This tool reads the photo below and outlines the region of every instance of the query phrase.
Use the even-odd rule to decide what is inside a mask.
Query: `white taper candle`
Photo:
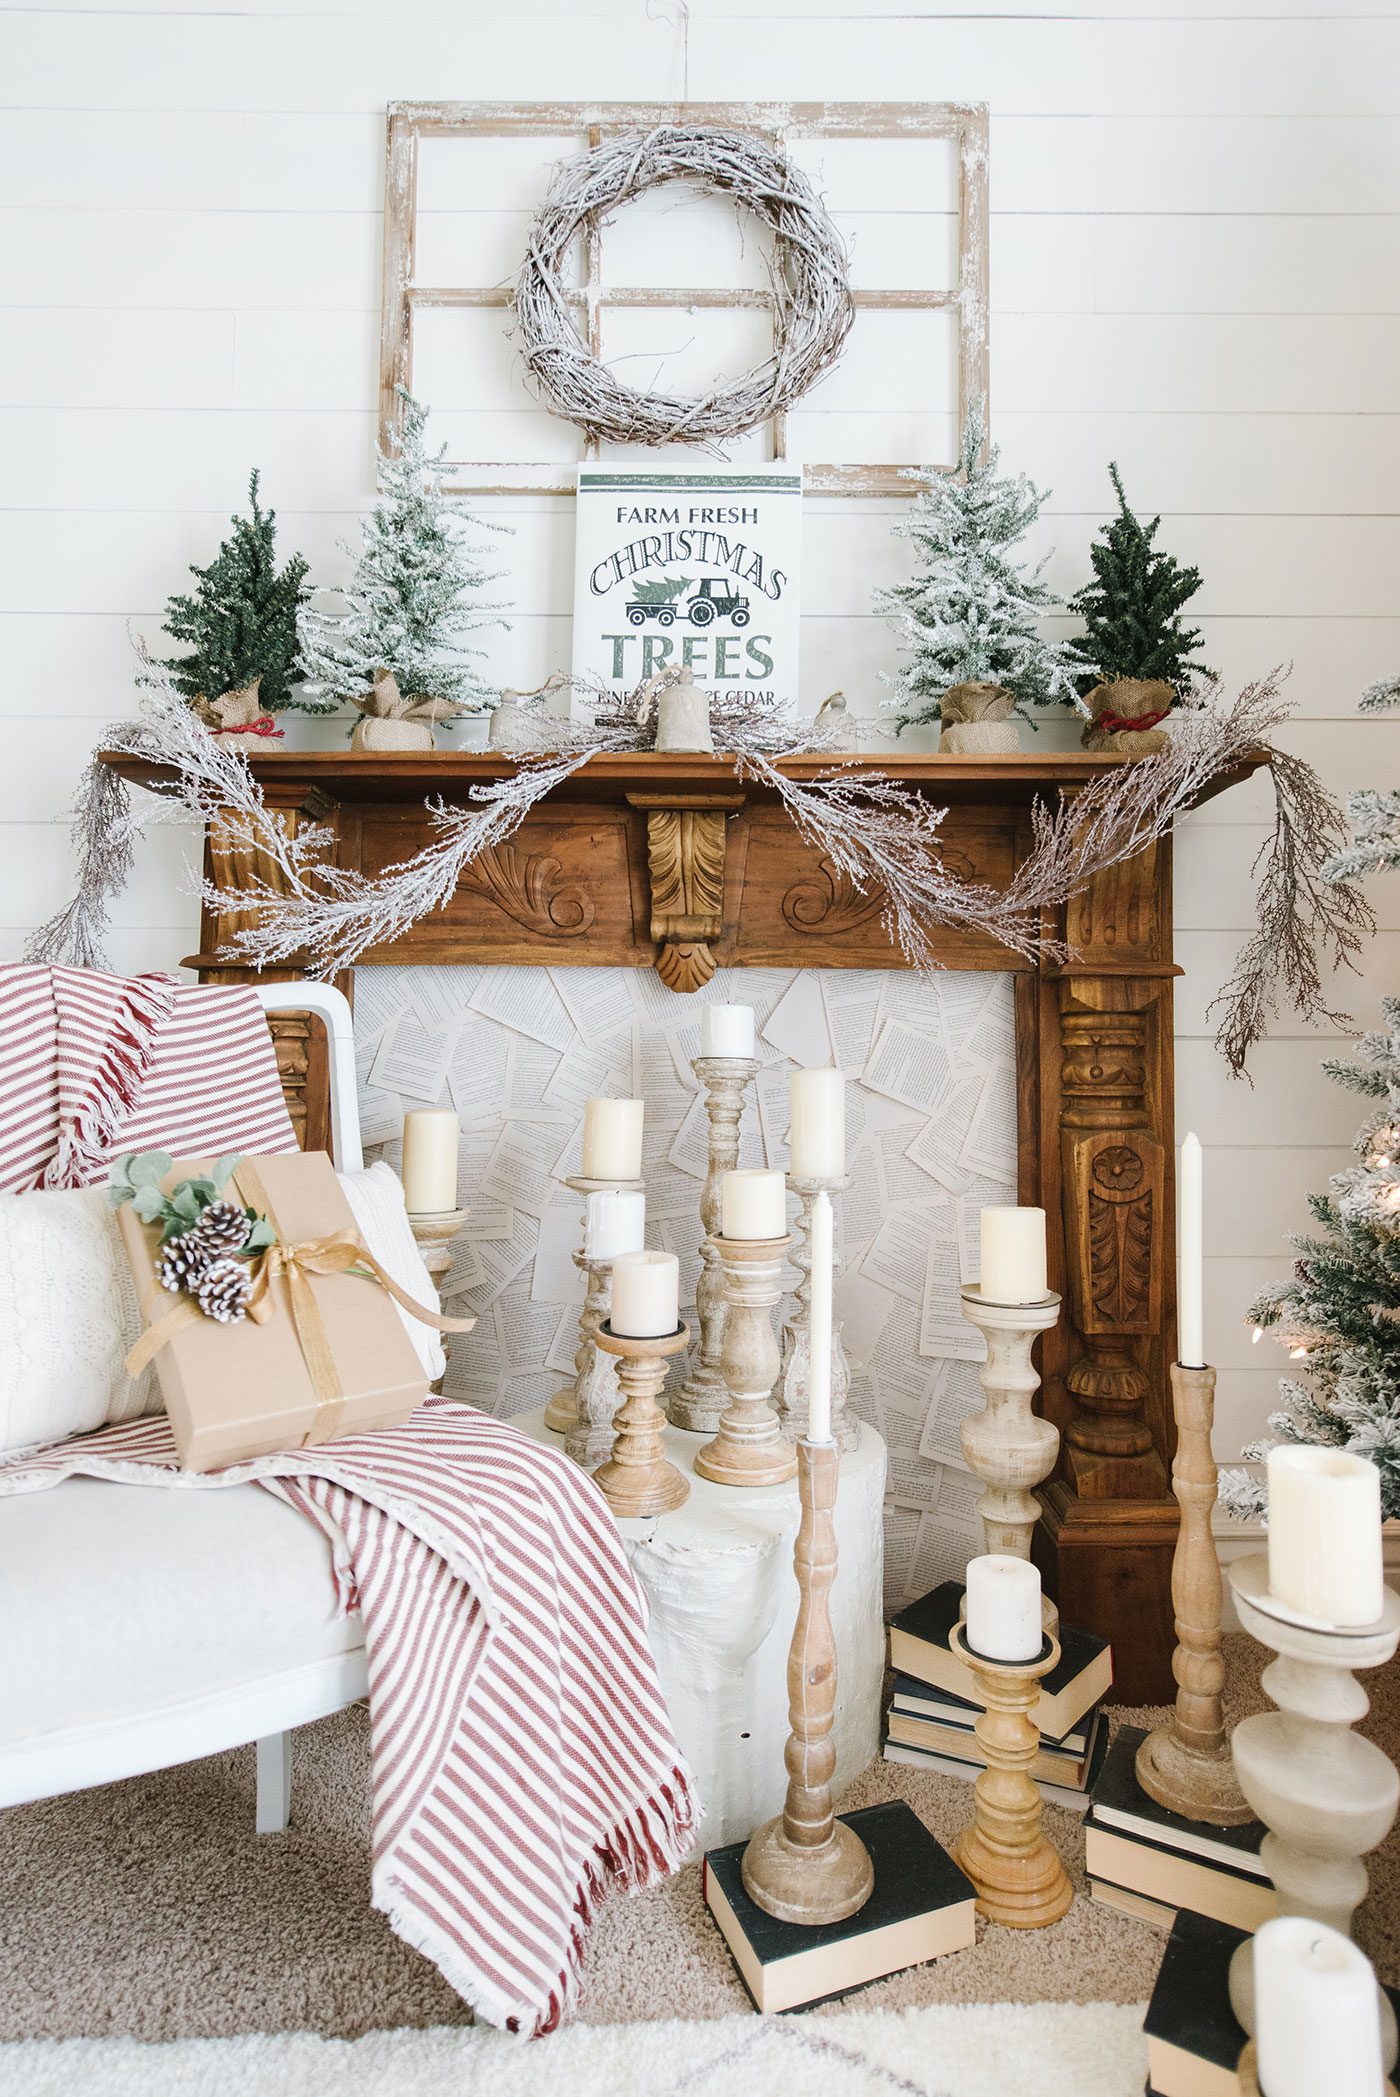
[[[1179,1224],[1178,1357],[1182,1366],[1200,1368],[1206,1365],[1203,1336],[1203,1206],[1202,1147],[1195,1133],[1186,1133],[1181,1146],[1178,1185]]]
[[[809,1395],[808,1439],[817,1443],[831,1440],[831,1370],[833,1327],[833,1212],[830,1198],[824,1190],[815,1197],[810,1220],[810,1301],[808,1347],[809,1359],[808,1375]]]

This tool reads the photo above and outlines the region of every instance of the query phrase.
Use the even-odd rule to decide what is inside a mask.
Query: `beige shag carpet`
[[[401,1944],[368,1905],[367,1715],[358,1707],[300,1732],[296,1740],[292,1829],[283,1836],[254,1838],[252,1749],[0,1815],[0,2039],[128,2035],[149,2041],[302,2031],[332,2038],[467,2022],[464,2007],[427,1961]],[[980,1927],[976,1950],[898,1975],[863,1992],[850,2006],[870,2010],[942,2003],[1139,2002],[1150,1993],[1163,1946],[1156,1931],[1080,1897],[1060,1924],[1037,1934]],[[643,1898],[610,1902],[592,1938],[580,2016],[593,2026],[677,2017],[708,2020],[747,2009],[747,1999],[703,1906],[698,1863]],[[877,1761],[842,1797],[846,1809],[902,1795],[945,1845],[954,1841],[970,1810],[970,1789],[956,1780]],[[1356,1933],[1387,1983],[1400,1984],[1400,1838],[1395,1833],[1371,1861],[1371,1892]],[[1239,1635],[1227,1641],[1231,1716],[1266,1705],[1257,1681],[1266,1654]],[[1363,1729],[1394,1754],[1400,1745],[1400,1668],[1364,1678],[1374,1707]],[[1084,1896],[1082,1824],[1073,1816],[1047,1808],[1047,1826]],[[1122,1714],[1143,1723],[1159,1714]]]

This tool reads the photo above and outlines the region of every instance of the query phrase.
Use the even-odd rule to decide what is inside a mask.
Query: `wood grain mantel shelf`
[[[1126,1702],[1167,1701],[1172,1693],[1171,1560],[1178,1514],[1169,1483],[1174,1431],[1168,1372],[1175,1352],[1175,1282],[1171,841],[1166,839],[1095,880],[1047,926],[1070,945],[1068,963],[1031,965],[971,928],[947,928],[937,948],[948,968],[1011,971],[1015,978],[1019,1124],[1019,1198],[1047,1209],[1051,1286],[1065,1295],[1063,1320],[1043,1341],[1043,1408],[1062,1430],[1061,1465],[1043,1493],[1036,1554],[1065,1619],[1113,1639],[1117,1688]],[[740,780],[724,757],[621,753],[594,758],[532,809],[513,836],[472,864],[446,908],[365,956],[366,963],[654,967],[678,991],[701,985],[719,967],[902,968],[903,958],[882,927],[879,898],[857,892],[798,834],[773,791]],[[260,754],[251,762],[268,804],[289,827],[318,821],[332,834],[337,864],[372,874],[420,849],[432,835],[424,798],[467,801],[472,787],[509,774],[512,761],[483,753],[345,753]],[[935,847],[962,875],[1002,887],[1030,848],[1033,803],[1079,789],[1126,760],[1110,755],[1023,755],[995,760],[894,754],[855,761],[947,806]],[[315,1033],[294,1016],[277,1026],[285,1087],[306,1141],[325,1141]],[[206,910],[195,967],[203,980],[235,981],[248,972],[218,958],[236,919]],[[255,869],[221,843],[216,828],[206,843],[206,868],[218,885],[235,886]],[[833,769],[829,758],[789,759],[786,772],[807,779]],[[120,754],[110,760],[127,779],[152,784],[152,770]],[[1255,768],[1246,763],[1213,784],[1219,793]]]

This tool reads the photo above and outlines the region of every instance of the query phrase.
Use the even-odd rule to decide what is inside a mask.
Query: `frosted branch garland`
[[[1227,700],[1217,683],[1177,714],[1169,748],[1106,773],[1071,799],[1033,805],[1033,847],[1003,890],[957,877],[936,850],[945,811],[889,776],[863,774],[833,752],[831,777],[799,782],[781,770],[782,758],[822,750],[824,734],[754,701],[712,702],[713,741],[742,777],[773,790],[805,840],[859,893],[882,896],[882,922],[910,968],[932,972],[941,928],[969,926],[1028,960],[1065,951],[1042,933],[1043,914],[1164,835],[1219,774],[1263,751],[1273,768],[1277,827],[1262,853],[1261,930],[1252,935],[1225,990],[1218,1043],[1236,1074],[1266,1027],[1281,988],[1309,1020],[1323,1015],[1322,970],[1352,961],[1372,916],[1356,890],[1324,884],[1320,867],[1345,833],[1341,811],[1306,765],[1270,747],[1269,737],[1287,717],[1276,673]],[[225,845],[269,870],[240,889],[201,884],[202,901],[215,913],[254,913],[256,920],[233,934],[220,958],[254,968],[292,966],[320,978],[350,967],[370,948],[390,943],[451,898],[463,871],[480,853],[511,836],[530,809],[597,753],[651,749],[656,701],[666,673],[620,702],[604,696],[593,723],[551,722],[559,748],[520,759],[510,777],[472,787],[469,806],[428,805],[437,835],[419,853],[372,876],[329,864],[330,832],[314,824],[290,834],[268,808],[244,758],[220,747],[148,663],[143,716],[108,733],[103,744],[162,769],[153,787],[170,820],[218,828]],[[109,906],[129,875],[137,822],[124,783],[95,755],[74,806],[82,859],[78,893],[30,942],[27,959],[100,967]]]

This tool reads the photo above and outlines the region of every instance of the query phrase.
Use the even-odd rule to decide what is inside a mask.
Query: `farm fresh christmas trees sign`
[[[762,694],[781,704],[797,697],[798,585],[802,484],[800,467],[778,465],[667,471],[585,466],[578,473],[573,673],[622,694],[667,666],[689,666],[697,682],[717,692]]]

